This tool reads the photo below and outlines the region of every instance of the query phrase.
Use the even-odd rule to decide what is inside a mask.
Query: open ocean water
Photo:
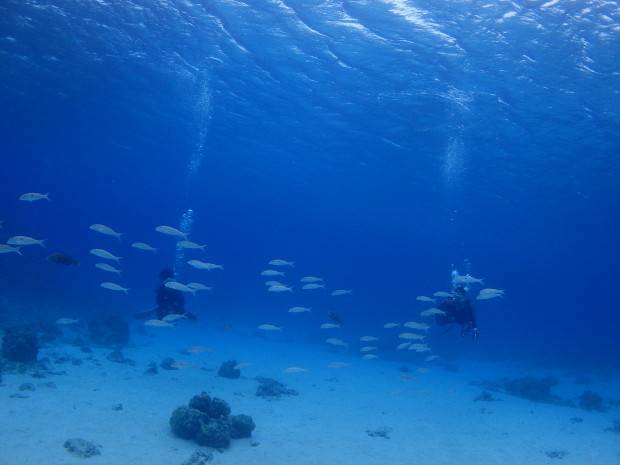
[[[577,372],[618,376],[620,289],[620,5],[615,1],[453,1],[449,0],[281,1],[176,1],[6,0],[0,3],[0,221],[0,243],[19,235],[47,240],[0,256],[0,327],[73,317],[84,323],[98,316],[119,315],[133,327],[142,324],[132,316],[153,306],[159,271],[173,267],[179,283],[200,282],[215,289],[185,296],[186,306],[205,325],[253,331],[261,323],[283,327],[282,338],[325,350],[325,333],[317,329],[333,310],[344,320],[342,338],[384,334],[384,323],[420,320],[419,313],[432,306],[415,298],[452,289],[452,271],[484,279],[484,286],[471,284],[473,297],[484,287],[505,289],[504,299],[475,300],[480,338],[460,337],[457,326],[446,334],[431,321],[426,343],[444,359],[528,363],[541,369],[560,367]],[[381,336],[379,358],[414,363],[428,354],[396,351],[397,337]],[[93,267],[103,260],[88,253],[97,247],[120,256],[120,276]],[[154,231],[162,224],[182,230],[205,251],[177,248],[179,238]],[[286,272],[279,280],[294,292],[268,292],[262,270]],[[81,262],[77,267],[49,263],[47,255],[62,252]],[[325,289],[302,290],[304,276],[324,277]],[[97,222],[122,233],[121,240],[88,229]],[[197,270],[186,262],[195,259],[224,266],[222,270]],[[21,194],[49,192],[49,200],[20,201]],[[128,294],[100,287],[107,280],[129,289]],[[142,241],[158,249],[156,254],[130,246]],[[312,313],[290,314],[293,306],[312,307]],[[274,258],[294,262],[294,266],[270,266]],[[338,289],[352,290],[351,294],[331,296]]]

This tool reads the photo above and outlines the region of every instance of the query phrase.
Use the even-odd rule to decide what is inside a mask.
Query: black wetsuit
[[[172,314],[185,314],[184,305],[184,298],[181,292],[175,289],[169,288],[165,286],[165,281],[156,289],[157,318],[161,320],[166,316]]]
[[[437,308],[447,313],[443,314],[436,314],[435,319],[437,324],[440,325],[452,324],[456,323],[462,326],[461,334],[464,335],[473,329],[473,330],[477,330],[477,323],[474,309],[470,299],[465,296],[460,296],[456,297],[450,297],[440,304]]]

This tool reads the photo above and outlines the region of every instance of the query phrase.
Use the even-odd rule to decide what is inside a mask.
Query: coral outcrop
[[[224,449],[229,447],[231,439],[245,438],[250,437],[255,425],[251,417],[247,415],[231,415],[231,409],[228,403],[216,397],[211,398],[207,393],[203,392],[193,397],[189,402],[188,406],[181,406],[174,410],[170,419],[170,425],[174,434],[183,439],[195,440],[199,445],[219,449]]]

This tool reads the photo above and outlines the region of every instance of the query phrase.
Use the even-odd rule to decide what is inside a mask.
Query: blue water
[[[1,240],[20,234],[46,240],[47,248],[23,246],[23,257],[13,253],[0,255],[3,321],[66,317],[88,319],[94,315],[120,314],[126,319],[152,305],[159,271],[177,263],[176,239],[154,231],[156,225],[178,226],[189,209],[193,212],[190,239],[207,246],[206,251],[186,251],[177,273],[181,282],[198,281],[214,287],[214,293],[187,297],[187,309],[213,325],[250,326],[267,323],[283,326],[295,338],[321,341],[316,330],[331,309],[340,313],[350,334],[374,334],[385,322],[413,320],[426,307],[415,297],[449,289],[452,269],[485,278],[485,286],[507,290],[505,298],[476,302],[480,337],[477,342],[432,328],[432,346],[446,356],[534,361],[539,364],[607,370],[617,368],[620,237],[620,162],[620,8],[616,2],[588,1],[469,2],[400,0],[324,2],[136,1],[110,2],[6,0],[0,6],[0,62]],[[267,293],[261,273],[275,257],[296,262],[284,282],[294,285],[294,293]],[[123,257],[121,279],[93,267],[99,260],[88,252],[101,247]],[[81,262],[80,267],[64,267],[44,261],[50,252],[66,252]],[[324,276],[328,290],[301,291],[300,276]],[[224,270],[196,271],[184,262],[192,258],[224,265]],[[121,240],[88,230],[92,223],[102,223],[124,233]],[[50,192],[51,202],[17,200],[25,192]],[[108,279],[131,289],[128,295],[100,288]],[[313,306],[312,315],[291,315],[285,310],[296,305]],[[157,254],[133,249],[130,244],[140,240],[160,249]],[[330,297],[333,289],[353,289],[351,296]]]

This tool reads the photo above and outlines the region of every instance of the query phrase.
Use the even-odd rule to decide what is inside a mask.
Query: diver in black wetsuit
[[[172,270],[168,269],[163,269],[159,276],[162,281],[156,290],[156,302],[157,306],[156,310],[157,318],[161,320],[167,315],[176,314],[183,315],[192,321],[196,321],[196,316],[184,311],[184,298],[182,294],[179,290],[173,289],[165,286],[166,283],[174,280],[174,274]]]
[[[445,314],[435,314],[435,320],[438,325],[452,324],[456,323],[462,326],[461,331],[461,337],[463,337],[472,331],[472,337],[475,341],[479,336],[476,319],[475,311],[469,294],[466,288],[459,285],[453,290],[452,295],[436,307],[445,312]],[[453,328],[451,325],[446,332]]]

